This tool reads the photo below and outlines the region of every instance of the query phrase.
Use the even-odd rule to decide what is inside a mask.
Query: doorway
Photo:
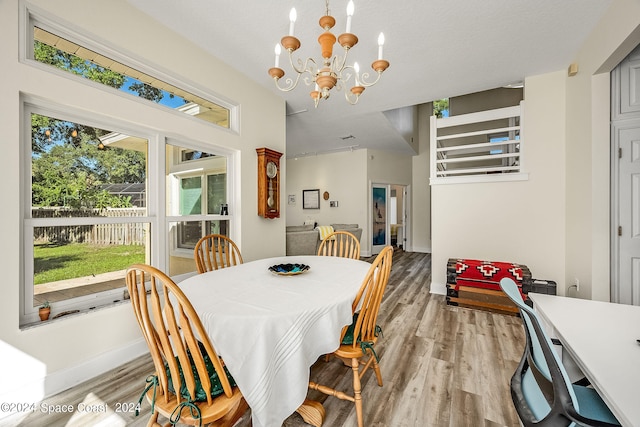
[[[370,230],[372,255],[378,254],[384,247],[390,245],[397,249],[406,249],[407,245],[408,227],[408,186],[396,184],[372,184],[371,189]]]
[[[611,192],[612,196],[611,217],[611,276],[611,301],[618,303],[640,305],[640,84],[640,46],[638,46],[611,73],[611,85],[612,115],[611,124]]]

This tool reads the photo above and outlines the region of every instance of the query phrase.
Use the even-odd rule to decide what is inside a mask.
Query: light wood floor
[[[522,353],[524,338],[520,318],[465,308],[447,306],[443,296],[428,294],[431,278],[431,255],[397,251],[379,319],[384,334],[377,347],[384,381],[383,388],[378,387],[371,371],[363,379],[363,401],[366,425],[370,427],[501,426],[518,426],[519,422],[511,401],[508,383]],[[107,413],[44,414],[40,409],[26,416],[0,420],[0,426],[145,426],[151,406],[144,401],[141,415],[137,417],[131,412],[115,412],[127,408],[127,403],[136,403],[145,385],[145,379],[152,371],[150,357],[143,357],[44,401],[46,405],[73,405],[77,408],[80,403],[104,403],[108,405]],[[323,402],[327,415],[324,425],[328,427],[356,426],[355,410],[352,403],[310,391],[309,397]],[[351,370],[336,360],[328,362],[320,359],[312,368],[311,378],[328,385],[342,387],[350,392]],[[284,422],[285,427],[307,426],[296,413]],[[248,411],[235,427],[250,427],[250,415]]]

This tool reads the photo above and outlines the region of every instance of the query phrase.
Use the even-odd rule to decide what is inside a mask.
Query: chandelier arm
[[[336,74],[340,74],[347,66],[346,66],[349,49],[344,49],[345,52],[343,56],[335,55],[332,61],[332,64],[336,73]]]
[[[303,63],[301,59],[297,59],[298,67],[294,63],[293,57],[290,51],[289,57],[291,66],[296,73],[295,79],[288,77],[284,80],[286,84],[282,86],[278,83],[283,79],[276,79],[275,82],[277,88],[282,91],[288,92],[296,88],[300,80],[301,76],[305,74],[305,73],[309,75],[309,77],[303,79],[308,86],[310,84],[309,79],[314,80],[315,73],[314,71],[315,65],[315,61],[311,58],[307,58]],[[311,62],[314,65],[310,65]]]
[[[289,51],[289,61],[292,68],[297,74],[302,74],[306,72],[313,76],[315,73],[317,68],[317,64],[313,58],[308,57],[304,62],[299,58],[295,61],[294,60],[293,55],[291,51]],[[294,63],[297,62],[298,66]]]
[[[355,95],[349,91],[346,91],[345,89],[345,98],[348,103],[352,105],[358,104],[357,103],[359,99],[359,95]]]
[[[353,65],[346,65],[342,67],[342,68],[337,75],[338,75],[338,80],[345,83],[345,87],[347,82],[351,79],[352,75],[356,76],[355,77],[355,84],[358,85],[358,76]]]
[[[361,86],[366,87],[370,87],[376,84],[380,79],[382,75],[382,71],[378,71],[375,80],[371,81],[366,81],[369,77],[369,73],[367,72],[361,74],[359,81]]]
[[[290,76],[283,80],[285,80],[285,85],[281,86],[279,82],[283,79],[275,80],[274,79],[276,87],[280,90],[284,92],[288,92],[296,88],[300,79],[301,75],[301,74],[298,73],[294,81]]]

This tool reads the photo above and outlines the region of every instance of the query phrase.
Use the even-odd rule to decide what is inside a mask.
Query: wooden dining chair
[[[196,262],[196,266],[198,273],[202,273],[232,266],[242,264],[243,260],[240,251],[234,241],[226,236],[218,234],[211,234],[201,238],[196,244],[194,250],[194,258]]]
[[[213,347],[200,319],[187,298],[178,286],[160,270],[145,264],[134,264],[126,271],[126,282],[135,315],[152,357],[156,372],[147,379],[147,386],[143,393],[151,405],[151,415],[147,426],[158,426],[158,413],[168,418],[172,424],[207,425],[218,427],[231,427],[248,408],[244,398]]]
[[[361,392],[361,380],[366,371],[372,366],[375,373],[378,385],[382,387],[383,383],[377,355],[374,348],[382,329],[376,323],[385,288],[388,282],[392,263],[393,251],[392,246],[386,246],[377,256],[368,271],[352,305],[353,323],[342,330],[339,348],[332,354],[344,362],[346,366],[351,366],[353,377],[353,395],[313,382],[309,382],[309,388],[337,398],[350,401],[355,404],[358,427],[363,427],[363,410]]]
[[[553,347],[552,343],[535,311],[525,304],[515,282],[510,278],[503,278],[500,282],[500,287],[517,306],[523,320],[526,342],[522,358],[511,380],[510,386],[513,403],[523,426],[527,427],[586,426],[619,426],[620,424],[595,389],[571,382],[561,360]]]
[[[318,249],[317,256],[335,256],[356,259],[360,259],[360,243],[357,237],[353,234],[347,231],[335,231],[327,236],[322,241]]]

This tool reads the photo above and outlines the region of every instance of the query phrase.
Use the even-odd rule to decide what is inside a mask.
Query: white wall
[[[368,150],[367,167],[368,181],[373,183],[407,185],[411,184],[412,174],[412,169],[411,156],[393,152],[388,152],[377,150]]]
[[[363,256],[369,253],[364,244],[368,240],[367,223],[367,149],[342,152],[323,154],[295,159],[287,159],[286,164],[287,169],[286,190],[283,198],[287,212],[287,225],[300,225],[307,221],[312,221],[322,225],[327,225],[335,223],[351,223],[358,224],[363,230],[361,238],[361,252]],[[320,209],[302,209],[302,191],[309,189],[320,189]],[[288,195],[294,195],[296,200],[295,205],[287,204]],[[329,192],[330,196],[329,200],[324,200],[322,196],[325,191]],[[330,201],[338,201],[338,207],[330,207]]]
[[[316,222],[320,225],[328,225],[332,223],[358,223],[362,228],[366,219],[366,187],[366,150],[357,150],[337,153],[323,154],[286,160],[287,173],[286,188],[283,192],[283,207],[286,207],[287,225],[301,225],[308,220]],[[303,209],[302,198],[302,190],[320,189],[320,209]],[[289,195],[295,196],[295,205],[290,205],[287,200]],[[338,207],[330,208],[329,201],[338,201]],[[329,200],[324,200],[322,195],[326,190],[330,195]]]
[[[257,159],[255,148],[265,146],[284,152],[285,130],[285,106],[282,100],[173,33],[167,31],[129,5],[125,0],[85,3],[69,0],[36,0],[32,2],[49,17],[61,17],[67,27],[96,38],[117,50],[125,51],[142,61],[170,71],[176,77],[207,89],[241,105],[241,130],[238,134],[152,107],[123,95],[93,88],[69,78],[52,74],[18,61],[19,3],[12,1],[0,1],[0,35],[3,45],[0,61],[0,126],[3,130],[3,166],[0,171],[4,208],[1,213],[0,230],[4,245],[15,250],[6,251],[0,261],[3,274],[0,308],[0,357],[4,369],[29,371],[31,366],[44,366],[47,378],[31,378],[25,393],[34,399],[51,393],[118,365],[147,350],[128,303],[22,330],[19,326],[19,284],[21,279],[20,258],[22,243],[20,232],[20,177],[19,146],[22,138],[19,96],[21,92],[85,111],[93,112],[171,135],[189,135],[199,141],[238,150],[241,198],[236,206],[242,231],[239,241],[245,260],[283,254],[285,249],[284,230],[285,219],[266,220],[257,217]],[[21,385],[2,381],[0,385],[0,397],[8,390],[18,389]],[[7,378],[3,370],[0,376]]]
[[[432,293],[445,293],[447,259],[452,258],[467,258],[520,263],[528,266],[536,278],[556,280],[562,293],[564,278],[565,225],[564,220],[564,141],[565,135],[564,116],[566,72],[557,72],[525,79],[525,116],[523,149],[526,163],[523,172],[530,172],[528,181],[462,184],[431,185],[432,203]]]
[[[283,196],[296,195],[296,205],[287,205],[287,225],[301,225],[307,220],[311,220],[321,225],[327,225],[333,223],[358,223],[363,230],[361,241],[361,252],[365,255],[372,253],[368,229],[369,217],[370,184],[374,183],[407,185],[411,184],[412,171],[411,156],[405,154],[393,153],[376,150],[355,150],[350,151],[290,159],[286,163],[287,171],[286,190]],[[320,189],[321,196],[326,190],[331,194],[328,202],[321,198],[320,210],[302,210],[302,191],[306,189]],[[336,208],[328,207],[331,199],[339,202]]]

